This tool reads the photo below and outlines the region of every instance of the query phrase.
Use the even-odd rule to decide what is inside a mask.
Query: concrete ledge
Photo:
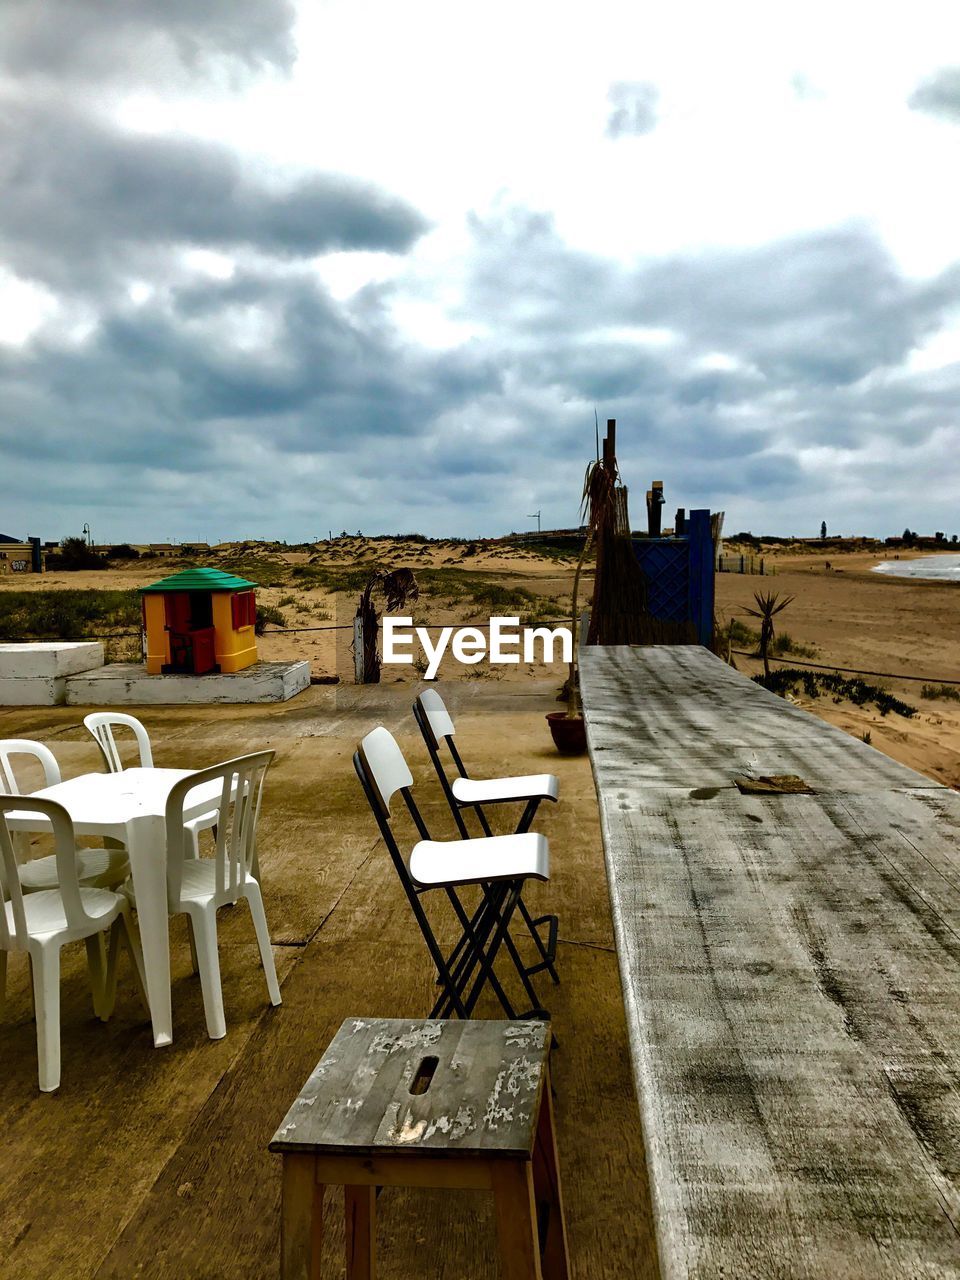
[[[52,677],[36,676],[15,677],[0,675],[0,706],[50,706],[63,704],[65,700],[66,684],[67,677],[63,676]]]
[[[105,660],[102,643],[89,641],[81,642],[57,641],[51,642],[0,643],[0,678],[22,679],[39,677],[50,678],[61,677],[102,667]]]
[[[71,706],[160,705],[279,702],[288,700],[310,685],[310,669],[307,660],[291,663],[273,663],[259,662],[241,672],[231,674],[215,673],[199,676],[181,674],[147,675],[144,664],[111,664],[94,671],[69,677],[66,682],[66,703]]]

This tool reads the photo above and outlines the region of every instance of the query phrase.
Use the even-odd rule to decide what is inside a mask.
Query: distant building
[[[43,558],[39,539],[24,540],[5,534],[0,534],[0,575],[19,573],[43,572]]]

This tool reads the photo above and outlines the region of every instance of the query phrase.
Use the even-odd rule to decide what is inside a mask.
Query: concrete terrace
[[[435,834],[455,834],[411,715],[413,685],[334,689],[314,687],[286,705],[151,709],[143,713],[161,766],[198,767],[267,746],[278,753],[267,782],[260,841],[264,896],[285,1003],[270,1009],[245,906],[220,912],[220,948],[228,1037],[208,1041],[182,917],[171,923],[175,1045],[156,1051],[125,963],[116,1013],[107,1027],[94,1021],[80,945],[65,950],[62,983],[63,1083],[58,1093],[44,1097],[37,1091],[35,1034],[26,961],[10,958],[7,1004],[0,1018],[0,1278],[249,1280],[278,1274],[280,1161],[265,1150],[274,1130],[342,1019],[352,1014],[423,1017],[433,1001],[432,975],[426,951],[353,773],[351,757],[358,738],[377,722],[388,725],[409,755],[422,805]],[[538,826],[552,841],[552,881],[529,889],[528,902],[560,912],[559,988],[537,976],[560,1043],[552,1065],[572,1270],[579,1280],[655,1275],[642,1138],[632,1079],[593,782],[587,759],[557,756],[542,716],[556,707],[553,682],[509,688],[487,680],[445,685],[465,758],[477,774],[552,770],[561,778],[561,803],[543,807]],[[385,1192],[379,1206],[379,1275],[472,1278],[497,1276],[492,1208],[483,1194],[464,1192]],[[66,777],[101,768],[99,754],[74,707],[3,709],[0,737],[31,736],[54,749]],[[331,1211],[325,1274],[342,1274],[342,1231],[339,1215]]]

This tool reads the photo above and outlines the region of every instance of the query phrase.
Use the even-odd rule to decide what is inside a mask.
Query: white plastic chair
[[[0,795],[29,794],[22,773],[18,779],[12,760],[18,757],[31,757],[41,765],[44,779],[43,786],[48,787],[61,783],[61,773],[54,754],[44,744],[24,739],[0,740]],[[120,885],[130,873],[128,857],[124,849],[76,849],[78,883],[83,887],[112,889]],[[55,854],[25,861],[30,839],[15,832],[13,839],[20,862],[19,882],[26,893],[55,889],[58,884],[58,868]]]
[[[0,795],[0,997],[5,990],[7,952],[27,952],[31,966],[38,1041],[39,1088],[46,1093],[58,1089],[60,1082],[60,949],[72,941],[86,940],[95,1014],[104,1022],[108,1019],[115,1001],[118,944],[121,932],[133,958],[142,995],[144,990],[142,956],[127,900],[122,895],[103,889],[80,886],[77,874],[77,852],[72,824],[66,810],[55,802],[30,796]],[[52,826],[58,888],[26,894],[22,890],[16,853],[5,815],[12,811],[40,814]],[[109,955],[105,967],[99,936],[110,931]]]
[[[114,712],[88,713],[83,722],[97,742],[109,773],[122,772],[125,767],[114,735],[114,729],[119,727],[131,730],[135,738],[139,756],[139,767],[151,769],[154,765],[151,744],[145,725],[132,715]],[[189,820],[186,825],[192,841],[190,855],[195,858],[200,857],[199,838],[201,832],[212,828],[216,822],[216,813],[208,813]]]
[[[191,774],[172,787],[166,807],[168,912],[188,916],[201,984],[207,1029],[210,1039],[221,1039],[226,1033],[218,952],[217,909],[245,898],[249,905],[271,1002],[278,1007],[281,999],[260,886],[254,872],[256,832],[265,774],[274,754],[271,750],[241,757]],[[185,846],[191,837],[182,819],[187,797],[201,784],[220,782],[220,795],[212,814],[217,829],[213,857],[187,858]],[[125,890],[136,906],[133,888]]]

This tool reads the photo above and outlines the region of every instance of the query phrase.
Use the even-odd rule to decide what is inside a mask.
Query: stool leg
[[[346,1272],[347,1280],[375,1280],[375,1222],[376,1186],[345,1185],[345,1220]]]
[[[315,1181],[315,1162],[312,1156],[288,1155],[283,1156],[281,1228],[281,1280],[319,1280],[323,1229],[323,1200],[324,1186]]]
[[[537,1207],[540,1218],[543,1244],[542,1259],[544,1280],[569,1280],[567,1241],[555,1133],[551,1092],[549,1075],[545,1075],[533,1159],[533,1174]]]
[[[530,1161],[514,1160],[491,1162],[492,1185],[495,1201],[495,1212],[499,1251],[501,1280],[543,1280],[541,1266],[532,1167]]]

